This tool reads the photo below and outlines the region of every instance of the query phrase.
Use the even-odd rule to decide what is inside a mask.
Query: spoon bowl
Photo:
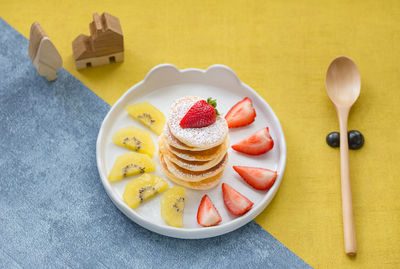
[[[350,109],[357,99],[360,93],[361,83],[360,74],[354,61],[347,57],[342,56],[333,60],[327,71],[326,78],[326,89],[329,97],[335,106],[338,116],[340,128],[341,182],[342,199],[343,223],[345,253],[352,256],[356,255],[356,239],[354,223],[352,200],[350,179],[348,153],[347,121]]]
[[[326,78],[326,89],[329,97],[333,103],[337,106],[346,106],[351,107],[355,102],[360,94],[361,82],[360,74],[357,66],[353,60],[348,57],[344,56],[340,56],[332,61],[327,71]]]

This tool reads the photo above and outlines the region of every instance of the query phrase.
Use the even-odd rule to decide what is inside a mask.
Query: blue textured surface
[[[151,232],[133,223],[116,208],[106,194],[97,172],[95,156],[95,143],[100,125],[109,108],[107,104],[64,69],[58,72],[59,79],[51,83],[38,75],[27,54],[28,41],[0,18],[0,218],[0,268],[7,268],[65,268],[128,268],[216,268],[309,268],[305,263],[254,222],[226,235],[204,240],[184,240],[165,237]]]

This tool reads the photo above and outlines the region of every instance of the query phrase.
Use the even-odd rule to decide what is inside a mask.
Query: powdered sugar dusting
[[[179,124],[181,120],[186,114],[191,107],[198,101],[202,98],[195,96],[186,96],[175,101],[171,107],[168,116],[167,121],[171,134],[177,139],[188,146],[202,148],[207,148],[214,147],[222,143],[226,137],[228,133],[228,127],[226,121],[223,117],[219,116],[217,117],[216,122],[208,126],[200,128],[181,128]]]

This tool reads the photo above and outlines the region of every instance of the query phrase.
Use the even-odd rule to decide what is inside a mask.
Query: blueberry
[[[327,144],[332,147],[339,147],[340,145],[340,134],[337,132],[332,132],[327,135],[326,140]]]
[[[364,138],[362,134],[358,131],[356,130],[352,130],[348,132],[348,140],[349,148],[352,149],[358,149],[362,147],[364,143]]]
[[[358,149],[362,147],[364,143],[364,138],[362,134],[358,131],[356,130],[352,130],[348,132],[348,145],[350,149]],[[327,135],[326,140],[327,144],[332,147],[339,147],[340,145],[340,133],[336,132],[332,132]]]

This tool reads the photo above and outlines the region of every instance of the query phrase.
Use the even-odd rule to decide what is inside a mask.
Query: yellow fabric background
[[[287,169],[280,189],[272,204],[255,220],[263,227],[309,264],[318,268],[400,268],[400,174],[399,170],[400,132],[400,1],[342,1],[197,1],[26,1],[0,0],[0,15],[27,38],[32,21],[39,21],[62,55],[65,68],[111,105],[130,87],[142,79],[154,65],[169,62],[181,68],[195,67],[204,68],[216,63],[225,64],[233,69],[243,81],[255,89],[272,106],[282,123],[288,146]],[[357,62],[362,76],[361,95],[350,115],[349,129],[358,129],[365,135],[366,143],[360,151],[350,151],[350,164],[358,247],[357,258],[346,258],[343,248],[340,196],[339,151],[328,147],[325,142],[325,134],[338,129],[336,114],[325,92],[324,83],[325,72],[331,60],[338,55],[348,55]],[[106,11],[120,18],[125,38],[125,62],[76,72],[73,64],[71,42],[80,33],[89,34],[88,25],[95,11]]]

